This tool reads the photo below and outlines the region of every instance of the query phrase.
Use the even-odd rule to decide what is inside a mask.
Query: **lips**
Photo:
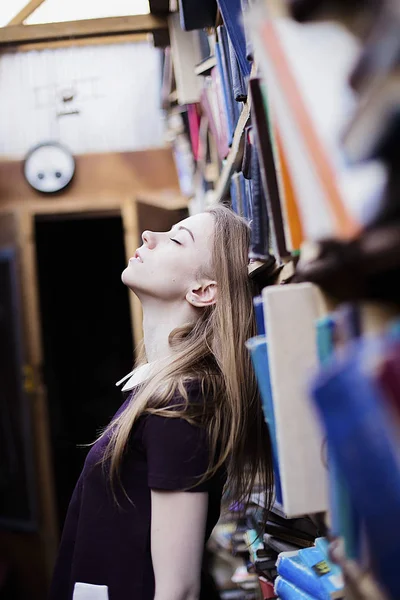
[[[139,262],[143,263],[142,257],[140,255],[137,249],[136,251],[133,258],[139,261]]]

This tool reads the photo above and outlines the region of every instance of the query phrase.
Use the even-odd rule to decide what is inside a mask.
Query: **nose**
[[[154,248],[156,244],[156,236],[153,231],[147,230],[142,233],[142,240],[145,245],[150,249]]]

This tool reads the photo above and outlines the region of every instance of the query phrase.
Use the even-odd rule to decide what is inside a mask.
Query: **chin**
[[[130,287],[131,283],[130,279],[129,267],[125,268],[121,275],[121,279],[124,284],[129,287]]]

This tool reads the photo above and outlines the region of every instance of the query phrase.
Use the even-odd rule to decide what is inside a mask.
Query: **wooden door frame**
[[[50,430],[47,392],[43,379],[43,368],[44,358],[42,337],[35,236],[35,218],[40,215],[71,216],[120,215],[122,219],[125,251],[127,258],[133,255],[136,248],[135,243],[139,236],[135,204],[130,197],[122,201],[112,198],[107,201],[103,199],[99,202],[76,200],[61,201],[57,204],[43,201],[10,207],[0,212],[13,214],[16,222],[20,277],[21,302],[26,359],[24,382],[25,388],[30,391],[29,395],[32,420],[36,472],[39,525],[39,536],[43,545],[46,578],[50,582],[59,543],[59,528],[57,519],[55,487],[50,442]],[[139,301],[134,294],[130,294],[130,307],[134,348],[138,346],[141,333],[141,309]]]
[[[25,387],[32,389],[30,394],[35,452],[35,459],[38,487],[39,535],[44,547],[45,573],[48,581],[50,581],[59,542],[59,530],[57,521],[54,478],[51,459],[50,432],[47,398],[42,372],[44,357],[43,352],[35,239],[35,217],[42,215],[74,216],[93,215],[120,215],[122,219],[125,252],[127,261],[134,254],[140,239],[138,208],[139,203],[166,210],[179,211],[188,207],[187,199],[174,192],[154,191],[125,196],[109,194],[92,199],[78,197],[54,200],[42,199],[25,203],[20,202],[0,208],[0,214],[12,214],[16,220],[18,253],[19,257],[22,318],[27,362],[25,380]],[[135,354],[141,346],[143,336],[142,327],[142,310],[140,301],[132,292],[129,296],[133,343]]]

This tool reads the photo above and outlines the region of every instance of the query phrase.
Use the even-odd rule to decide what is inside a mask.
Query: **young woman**
[[[223,205],[185,219],[168,231],[160,233],[145,231],[142,236],[143,243],[122,274],[122,280],[142,302],[145,359],[128,378],[124,388],[130,395],[90,451],[73,495],[66,520],[50,595],[55,600],[211,600],[212,594],[202,573],[202,562],[205,544],[219,517],[222,493],[225,486],[231,500],[246,502],[257,474],[268,493],[272,485],[270,443],[245,342],[254,332],[251,285],[247,274],[249,230],[245,221]]]

